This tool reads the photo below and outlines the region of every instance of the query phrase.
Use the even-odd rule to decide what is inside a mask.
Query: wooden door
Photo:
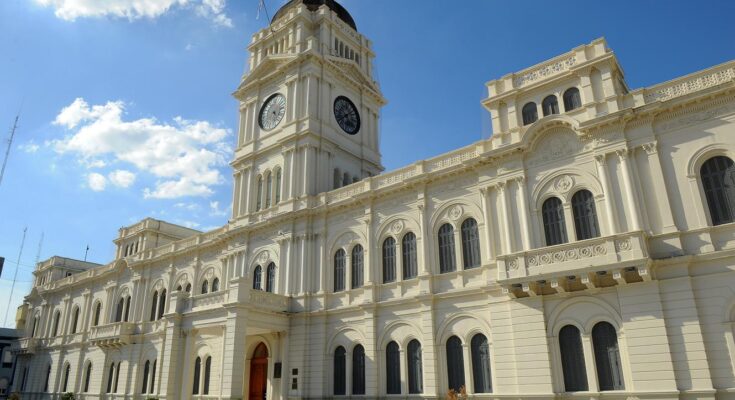
[[[268,362],[267,358],[263,357],[264,358],[253,358],[251,361],[250,371],[249,396],[249,400],[262,400],[266,399],[267,372]]]

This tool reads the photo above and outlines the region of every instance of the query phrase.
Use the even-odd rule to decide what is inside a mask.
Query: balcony
[[[267,311],[278,312],[286,312],[288,308],[289,297],[284,296],[264,291],[249,289],[249,302],[253,307]]]
[[[25,354],[34,354],[38,346],[38,339],[30,337],[28,338],[20,338],[12,345],[11,350],[12,353],[20,355]]]
[[[118,348],[128,344],[133,343],[132,339],[135,332],[136,323],[126,322],[119,322],[100,326],[92,327],[90,333],[90,343],[102,348]]]
[[[645,238],[641,232],[623,234],[597,238],[504,255],[498,257],[498,282],[506,293],[518,297],[533,296],[541,294],[553,294],[636,282],[650,279],[648,272],[648,255]]]

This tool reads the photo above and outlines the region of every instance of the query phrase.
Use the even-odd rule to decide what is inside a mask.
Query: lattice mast
[[[2,167],[0,170],[0,185],[1,185],[8,160],[12,146],[19,118],[19,115],[16,115],[14,123],[9,136],[8,143],[3,162]]]

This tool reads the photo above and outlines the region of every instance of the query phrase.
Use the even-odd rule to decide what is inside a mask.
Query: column
[[[607,228],[608,230],[607,235],[615,235],[618,231],[613,201],[614,201],[613,194],[609,182],[609,178],[605,154],[595,155],[598,176],[602,184],[605,198],[605,206],[608,224]]]
[[[303,184],[302,195],[306,196],[314,194],[313,187],[314,187],[312,178],[315,174],[313,172],[315,162],[314,161],[316,149],[313,145],[308,144],[303,147],[305,162],[304,161],[303,180]]]
[[[670,195],[668,189],[669,185],[665,185],[666,180],[663,171],[661,162],[658,151],[658,144],[656,141],[642,145],[649,159],[649,166],[655,187],[655,194],[658,213],[661,220],[663,233],[679,231],[673,216],[670,200]]]
[[[516,180],[519,190],[519,195],[521,199],[520,216],[520,222],[522,231],[523,243],[523,250],[528,250],[532,247],[531,243],[529,227],[528,220],[528,204],[526,190],[526,177],[517,177]]]
[[[495,250],[493,244],[491,218],[491,213],[489,204],[490,198],[490,187],[485,187],[480,189],[482,197],[482,208],[484,216],[484,230],[485,234],[487,251],[483,252],[487,254],[487,263],[495,257]]]
[[[184,381],[181,365],[183,359],[180,354],[181,350],[181,343],[180,326],[181,316],[178,314],[170,314],[163,317],[167,319],[166,329],[166,333],[163,339],[163,345],[159,355],[157,374],[160,376],[155,378],[161,383],[156,385],[156,393],[165,394],[169,399],[185,397],[178,393],[181,387],[180,382]],[[180,302],[188,295],[183,292],[176,292],[171,294],[170,302]]]
[[[240,188],[241,190],[239,210],[241,215],[248,214],[250,213],[251,203],[250,204],[251,196],[251,191],[253,170],[252,166],[248,166],[242,171],[241,175],[242,183]]]
[[[224,335],[224,349],[222,367],[222,385],[220,393],[222,399],[238,399],[242,398],[244,386],[244,377],[246,354],[245,348],[247,332],[247,321],[248,311],[244,309],[232,310],[228,315]],[[240,282],[235,283],[232,285],[239,285],[247,282],[247,279]],[[272,374],[271,370],[268,374]]]
[[[242,195],[242,171],[236,171],[233,175],[234,187],[233,191],[232,204],[232,217],[233,219],[237,217],[241,214],[240,205],[241,204],[240,199]]]
[[[429,231],[427,221],[428,217],[425,208],[426,197],[423,197],[423,203],[418,206],[420,216],[419,220],[421,232],[421,236],[419,239],[421,242],[421,250],[422,258],[419,263],[419,275],[429,275],[429,270],[428,266],[431,259],[429,251],[430,245],[430,241],[432,240],[432,236]]]
[[[510,232],[510,221],[508,213],[509,208],[505,182],[500,182],[495,185],[495,188],[501,198],[501,214],[500,219],[502,222],[502,230],[501,234],[502,244],[501,244],[504,254],[509,254],[512,252],[512,248]]]
[[[631,216],[631,231],[637,231],[641,229],[640,220],[640,215],[633,191],[632,178],[628,159],[629,153],[628,149],[623,149],[616,152],[620,160],[623,177],[624,188],[627,202],[627,206]]]

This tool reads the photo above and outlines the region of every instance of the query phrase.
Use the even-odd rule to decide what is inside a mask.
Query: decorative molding
[[[574,184],[574,180],[572,176],[568,175],[562,175],[556,179],[554,185],[554,189],[559,193],[566,193],[570,191]]]
[[[568,70],[576,64],[576,56],[572,56],[562,60],[555,60],[549,63],[544,64],[529,71],[522,74],[522,75],[514,77],[513,84],[515,88],[520,88],[536,81],[556,75]]]
[[[678,97],[704,89],[729,82],[735,79],[735,68],[730,68],[695,77],[688,79],[677,80],[667,84],[660,85],[649,90],[644,96],[644,100],[646,104],[658,101],[663,101]]]
[[[649,156],[657,153],[658,149],[658,143],[654,141],[655,142],[646,143],[641,145],[641,146]]]

